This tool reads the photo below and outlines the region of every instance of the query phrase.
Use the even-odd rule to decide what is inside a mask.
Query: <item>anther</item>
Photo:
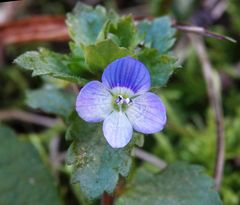
[[[126,98],[125,100],[124,98],[124,103],[128,105],[131,105],[132,103],[132,99],[128,98]]]
[[[115,101],[117,105],[118,104],[123,104],[124,100],[124,99],[120,94]]]

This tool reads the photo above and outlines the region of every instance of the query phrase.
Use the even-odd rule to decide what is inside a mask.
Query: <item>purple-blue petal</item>
[[[76,104],[76,112],[77,110],[79,116],[84,120],[88,122],[98,122],[102,121],[109,115],[112,110],[112,96],[110,93],[102,83],[98,81],[92,81],[88,83],[87,83],[81,90],[77,97]]]
[[[132,90],[135,94],[139,94],[147,92],[150,88],[151,84],[150,79],[150,75],[148,69],[139,61],[129,56],[127,57],[121,58],[112,62],[112,63],[108,65],[104,72],[102,76],[102,81],[104,85],[111,89],[115,87],[125,87]]]
[[[128,118],[136,131],[146,134],[156,133],[157,132],[161,131],[166,123],[166,110],[160,98],[155,94],[148,92],[144,94],[139,96],[134,99],[132,105],[127,109],[126,113]]]

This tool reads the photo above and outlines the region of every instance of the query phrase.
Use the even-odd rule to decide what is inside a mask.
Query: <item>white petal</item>
[[[133,129],[131,124],[125,114],[126,113],[113,111],[104,121],[103,126],[103,132],[106,139],[110,146],[114,148],[121,148],[127,145],[132,137]]]

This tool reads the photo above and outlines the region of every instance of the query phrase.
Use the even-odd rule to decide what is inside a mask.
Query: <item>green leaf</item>
[[[32,76],[49,75],[53,77],[73,82],[77,83],[81,85],[85,84],[87,81],[79,76],[78,76],[71,72],[71,71],[68,67],[69,61],[67,57],[67,56],[55,53],[46,49],[41,48],[38,52],[36,51],[30,51],[25,53],[21,55],[16,59],[15,58],[14,63],[18,64],[19,66],[28,70],[32,70],[33,71]]]
[[[40,89],[32,91],[28,91],[26,97],[26,102],[29,107],[36,109],[40,109],[44,111],[62,116],[63,118],[67,118],[71,113],[74,109],[75,105],[75,96],[73,93],[62,90],[56,89]]]
[[[91,73],[88,73],[87,66],[85,62],[84,54],[83,51],[82,47],[78,45],[73,42],[70,42],[69,45],[71,53],[69,54],[67,59],[68,61],[67,65],[69,69],[73,74],[81,76],[85,76],[89,77],[90,74],[91,76]]]
[[[108,32],[108,38],[110,38],[114,39],[112,36],[114,35],[117,39],[116,41],[120,47],[124,47],[132,49],[135,48],[140,41],[140,38],[138,38],[137,33],[136,26],[135,28],[134,22],[132,16],[125,16],[121,18],[115,23],[115,22],[110,24]]]
[[[83,59],[84,59],[84,55],[83,51],[82,46],[78,45],[77,44],[73,42],[69,42],[69,47],[71,52],[73,56],[77,56]]]
[[[105,40],[93,45],[86,46],[84,49],[86,61],[90,68],[92,70],[96,72],[97,71],[103,71],[106,66],[113,61],[119,58],[124,57],[130,55],[130,51],[125,48],[121,47],[119,47],[111,40]]]
[[[112,18],[116,18],[116,14],[112,12],[107,13],[107,12],[105,8],[101,6],[97,6],[94,8],[92,7],[82,3],[78,3],[75,8],[74,7],[73,13],[69,13],[67,16],[67,21],[66,21],[69,31],[71,37],[75,43],[79,45],[84,44],[84,45],[91,44],[95,43],[99,34],[102,30],[103,26],[107,20]]]
[[[144,36],[144,42],[145,46],[148,46],[152,48],[156,48],[160,53],[167,53],[169,50],[173,45],[175,41],[174,34],[175,36],[175,30],[171,25],[171,21],[169,17],[166,16],[164,17],[155,18],[153,21],[149,21],[145,20],[139,23],[138,26],[138,30],[140,34],[140,35]]]
[[[140,52],[138,57],[140,61],[144,63],[149,69],[151,76],[152,85],[155,86],[164,86],[167,82],[172,74],[173,74],[174,70],[180,67],[176,62],[176,58],[172,56],[165,54],[159,54],[157,50],[153,49],[145,48]]]
[[[213,185],[213,179],[203,174],[203,169],[198,166],[191,166],[186,164],[180,163],[176,163],[171,165],[170,165],[163,171],[159,174],[153,174],[144,169],[139,169],[136,174],[130,186],[126,192],[118,199],[116,205],[144,205],[148,204],[155,205],[220,205],[222,204],[218,193],[214,190]]]
[[[66,138],[73,140],[73,142],[68,150],[67,161],[68,164],[73,166],[72,183],[80,183],[80,188],[81,190],[87,198],[92,199],[99,197],[105,191],[111,194],[114,190],[119,178],[119,174],[123,176],[127,176],[129,172],[131,164],[131,160],[130,153],[132,145],[122,149],[114,149],[109,146],[106,141],[103,135],[102,130],[102,123],[87,123],[81,120],[78,116],[69,128],[67,132]]]
[[[21,140],[17,138],[14,132],[8,128],[0,124],[0,167],[1,165],[0,174],[0,204],[5,205],[58,205],[62,204],[58,194],[54,180],[47,169],[43,164],[37,152],[34,148],[30,142]]]

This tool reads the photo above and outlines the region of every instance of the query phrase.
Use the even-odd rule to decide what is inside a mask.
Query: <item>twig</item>
[[[224,163],[224,150],[225,152],[224,143],[224,123],[222,109],[221,97],[221,93],[220,91],[214,82],[215,81],[215,77],[214,75],[212,66],[208,57],[207,54],[205,46],[201,38],[196,36],[190,35],[190,38],[193,45],[197,53],[199,59],[202,65],[202,69],[205,81],[206,82],[208,95],[212,109],[213,110],[215,115],[216,131],[216,157],[214,174],[215,182],[215,186],[217,190],[219,190],[221,185],[222,175],[223,177]]]
[[[204,36],[209,37],[215,38],[221,40],[226,40],[234,43],[238,42],[236,40],[230,37],[222,35],[217,33],[211,32],[202,27],[189,25],[173,23],[173,27],[179,30],[191,33],[193,33]]]
[[[138,158],[148,162],[152,164],[161,169],[162,169],[166,168],[167,164],[162,160],[151,154],[143,150],[138,148],[134,148],[133,153],[132,151],[132,155]]]
[[[189,33],[193,33],[204,36],[214,38],[221,40],[226,40],[231,42],[236,43],[236,40],[230,37],[209,31],[203,27],[211,24],[222,16],[226,9],[228,1],[224,0],[209,0],[203,2],[203,6],[204,10],[195,13],[190,20],[193,24],[197,24],[198,25],[190,25],[173,22],[172,26],[181,31],[184,31]],[[199,17],[199,13],[205,13],[205,15],[200,15]],[[200,27],[197,23],[199,23],[200,21],[202,25]],[[205,21],[206,15],[208,16],[207,21]]]
[[[51,127],[56,124],[61,122],[61,120],[59,119],[55,119],[44,116],[39,115],[31,113],[25,111],[17,110],[0,110],[0,121],[7,120],[13,120],[13,119],[35,124],[47,127]]]

